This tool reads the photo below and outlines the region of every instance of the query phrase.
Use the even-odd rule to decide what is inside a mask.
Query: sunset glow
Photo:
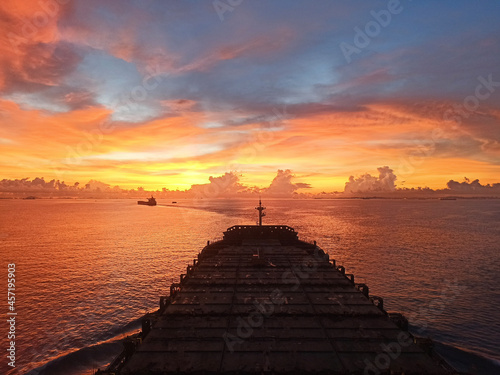
[[[378,175],[377,168],[387,166],[394,170],[396,187],[444,189],[448,180],[479,179],[483,185],[500,182],[500,30],[498,20],[500,8],[497,2],[429,1],[328,2],[242,1],[238,5],[220,9],[211,1],[106,1],[8,0],[0,5],[1,30],[0,59],[0,180],[44,177],[46,181],[56,179],[70,185],[95,180],[126,189],[136,188],[182,190],[233,171],[244,186],[268,188],[279,170],[290,170],[298,193],[342,192],[350,176]]]

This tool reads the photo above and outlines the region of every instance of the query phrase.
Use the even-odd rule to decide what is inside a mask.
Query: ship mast
[[[262,226],[262,218],[267,215],[263,212],[266,208],[262,206],[260,197],[259,200],[259,206],[255,208],[255,209],[259,211],[259,226]]]

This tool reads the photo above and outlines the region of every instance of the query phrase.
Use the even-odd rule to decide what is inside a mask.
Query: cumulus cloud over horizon
[[[295,192],[299,189],[307,189],[311,187],[309,183],[293,183],[292,180],[295,176],[289,168],[285,170],[278,170],[276,176],[273,180],[268,188],[263,190],[265,193],[279,195],[289,195]]]
[[[196,198],[206,197],[207,198],[215,198],[221,196],[238,194],[240,192],[247,190],[247,188],[239,182],[239,175],[234,172],[227,172],[222,175],[217,177],[209,176],[209,183],[205,184],[199,184],[193,185],[187,191],[193,193]]]
[[[471,181],[466,177],[463,182],[459,182],[452,180],[448,181],[447,185],[448,189],[452,192],[461,193],[487,193],[500,194],[500,183],[496,183],[483,185],[479,182],[479,179],[474,179],[476,180]]]
[[[194,199],[253,197],[257,195],[268,197],[291,197],[312,198],[316,197],[331,198],[370,196],[377,195],[383,197],[400,197],[448,195],[465,196],[500,197],[500,183],[481,184],[479,179],[471,180],[465,177],[463,182],[449,180],[446,184],[446,188],[433,190],[427,187],[409,188],[398,188],[395,183],[397,177],[389,166],[378,167],[379,176],[373,176],[369,172],[358,177],[350,176],[345,185],[345,191],[341,193],[334,192],[311,193],[306,190],[311,188],[310,183],[300,182],[293,182],[296,177],[290,169],[283,170],[279,169],[268,187],[262,188],[243,184],[240,180],[241,174],[231,171],[218,176],[210,176],[207,184],[193,184],[189,189],[181,190],[170,190],[166,188],[159,190],[148,190],[141,187],[134,189],[124,189],[93,179],[85,184],[78,183],[70,184],[54,179],[47,181],[42,177],[17,179],[6,179],[0,180],[0,196],[7,197],[21,197],[25,195],[55,196],[100,197],[130,198],[151,194],[164,198],[171,197]]]
[[[378,177],[373,176],[368,173],[356,178],[351,175],[348,182],[346,182],[344,192],[347,193],[355,193],[378,192],[392,192],[396,190],[395,182],[397,178],[392,169],[387,166],[377,168],[379,175]]]
[[[141,187],[134,189],[123,189],[118,186],[113,187],[109,184],[93,179],[83,185],[77,182],[72,185],[66,184],[65,182],[54,179],[47,181],[42,177],[37,177],[32,180],[28,178],[18,179],[6,179],[0,180],[0,193],[52,193],[56,192],[60,195],[68,194],[105,193],[119,193],[128,194],[133,196],[137,193],[142,194],[148,193],[181,194],[188,198],[209,198],[230,197],[239,196],[247,194],[262,194],[270,196],[290,196],[299,189],[305,189],[310,188],[310,184],[298,182],[294,184],[293,180],[295,176],[290,169],[282,170],[278,169],[276,175],[267,188],[259,188],[256,186],[248,186],[241,183],[240,180],[241,175],[236,172],[226,172],[219,176],[211,176],[208,178],[209,182],[205,184],[194,184],[188,189],[180,191],[178,190],[171,190],[164,188],[160,191],[148,191]]]

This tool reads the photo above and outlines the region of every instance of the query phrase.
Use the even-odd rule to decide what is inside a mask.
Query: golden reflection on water
[[[2,200],[0,204],[1,258],[5,264],[15,262],[18,276],[19,333],[19,364],[23,370],[35,368],[62,354],[101,342],[137,328],[133,322],[147,311],[157,308],[159,296],[165,295],[171,282],[176,281],[207,241],[221,236],[227,227],[237,224],[256,224],[255,201],[216,201],[180,202],[174,206],[139,206],[132,200]],[[500,201],[326,200],[268,200],[265,224],[285,224],[294,227],[302,238],[314,240],[361,282],[368,284],[371,293],[382,296],[388,310],[396,310],[415,317],[427,333],[437,339],[500,359],[498,338],[489,334],[493,328],[500,332],[500,298],[489,286],[499,284],[500,263],[497,251],[499,242]],[[430,315],[421,308],[441,301],[445,305],[442,313]],[[460,285],[460,298],[448,298],[455,292],[450,285]]]

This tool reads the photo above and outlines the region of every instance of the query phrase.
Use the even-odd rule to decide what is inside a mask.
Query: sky
[[[276,178],[285,178],[296,192],[344,191],[369,175],[388,182],[378,185],[402,188],[423,187],[442,189],[449,180],[479,179],[483,185],[500,182],[500,2],[491,0],[478,2],[454,0],[320,1],[178,0],[174,1],[78,0],[3,0],[0,5],[0,180],[45,178],[71,184],[97,180],[124,188],[183,189],[236,174],[240,185],[271,189]]]

